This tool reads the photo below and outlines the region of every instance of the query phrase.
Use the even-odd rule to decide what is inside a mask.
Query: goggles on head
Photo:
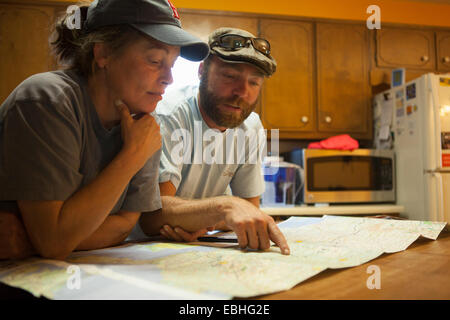
[[[260,52],[266,56],[270,57],[270,43],[266,40],[261,38],[257,38],[245,37],[240,35],[232,34],[226,34],[219,37],[219,39],[211,44],[211,48],[215,46],[218,46],[224,49],[229,50],[239,50],[248,46],[249,41],[255,49]]]

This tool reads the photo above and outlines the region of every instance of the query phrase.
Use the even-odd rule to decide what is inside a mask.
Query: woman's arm
[[[83,241],[77,246],[76,250],[88,250],[104,248],[116,245],[124,241],[132,231],[140,216],[140,212],[120,212],[117,214],[108,216],[102,224],[93,234]]]
[[[36,254],[36,253],[28,237],[23,224],[18,214],[2,211],[0,214],[0,260],[7,259],[23,259]]]
[[[126,239],[131,232],[138,220],[140,213],[136,212],[121,212],[117,214],[108,216],[99,228],[90,236],[79,244],[75,250],[87,250],[103,248],[119,244]],[[30,241],[24,226],[18,215],[13,213],[5,212],[0,212],[0,260],[7,259],[23,259],[31,256],[37,253]]]
[[[47,258],[63,259],[69,254],[84,240],[93,234],[103,223],[122,193],[135,172],[128,164],[129,158],[125,153],[119,153],[107,167],[89,184],[79,190],[65,201],[17,201],[26,228],[31,241],[40,255]]]
[[[116,156],[100,173],[91,183],[81,188],[65,201],[30,201],[18,200],[17,203],[30,239],[39,254],[47,258],[62,259],[68,255],[101,226],[109,214],[133,176],[143,167],[146,162],[161,146],[161,139],[159,126],[154,118],[147,113],[138,120],[132,118],[128,109],[124,104],[116,105],[120,114],[123,145],[122,149]]]

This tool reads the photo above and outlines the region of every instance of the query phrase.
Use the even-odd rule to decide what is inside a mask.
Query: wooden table
[[[294,287],[290,290],[273,294],[258,297],[258,299],[284,300],[303,299],[397,299],[450,299],[450,232],[443,231],[436,241],[420,238],[405,251],[391,254],[383,254],[378,258],[360,266],[344,269],[326,270]],[[375,274],[366,272],[370,265],[375,265],[379,267],[381,276],[381,289],[367,289],[367,279]]]
[[[332,270],[326,270],[294,287],[290,290],[263,296],[250,298],[265,300],[278,300],[325,299],[329,300],[336,299],[350,300],[363,299],[394,299],[398,300],[407,299],[443,299],[450,300],[450,232],[442,231],[436,241],[420,238],[404,251],[391,254],[385,254],[361,266],[349,268]],[[0,283],[0,298],[34,299],[32,295],[20,289],[8,287]],[[367,289],[367,280],[374,274],[367,273],[368,266],[376,265],[380,268],[381,280],[381,289]]]

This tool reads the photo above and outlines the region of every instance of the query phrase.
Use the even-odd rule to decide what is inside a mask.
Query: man
[[[180,241],[192,241],[212,228],[233,230],[236,234],[241,248],[247,248],[265,250],[270,248],[270,239],[279,246],[283,254],[289,254],[289,248],[284,237],[271,217],[259,210],[259,199],[264,190],[264,183],[261,173],[260,162],[254,161],[256,153],[260,153],[260,140],[255,139],[263,128],[258,115],[252,112],[256,106],[265,76],[270,77],[276,69],[276,63],[270,54],[270,45],[266,40],[256,38],[250,33],[243,30],[231,28],[220,28],[209,36],[210,56],[199,66],[200,84],[199,90],[174,106],[159,109],[163,142],[159,179],[163,210],[145,214],[140,218],[140,225],[146,234],[155,234],[159,232],[165,237]],[[224,195],[229,185],[234,196]],[[244,147],[238,141],[245,132],[245,136]]]

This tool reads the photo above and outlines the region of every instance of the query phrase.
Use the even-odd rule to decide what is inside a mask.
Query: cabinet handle
[[[448,56],[442,58],[443,63],[446,63],[450,62],[450,57]]]
[[[309,118],[307,116],[303,116],[301,119],[301,122],[305,124],[309,122]]]
[[[325,122],[327,123],[331,123],[332,122],[332,118],[330,116],[326,116],[325,118]]]
[[[429,57],[425,55],[426,56],[422,56],[421,59],[421,61],[426,62],[429,60]]]

